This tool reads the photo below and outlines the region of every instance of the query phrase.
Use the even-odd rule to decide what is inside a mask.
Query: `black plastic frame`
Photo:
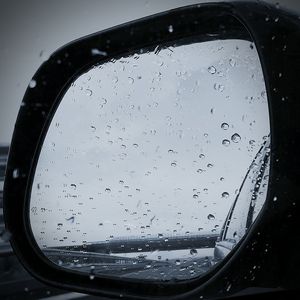
[[[18,115],[10,151],[4,188],[4,205],[6,226],[11,234],[11,243],[15,252],[26,269],[39,279],[49,284],[64,288],[111,297],[121,297],[131,299],[162,298],[166,299],[212,297],[229,295],[250,287],[281,288],[297,288],[300,282],[300,261],[298,257],[300,243],[299,232],[299,205],[300,161],[297,151],[300,147],[300,124],[297,119],[300,112],[300,87],[297,77],[300,72],[300,22],[296,16],[272,6],[257,2],[234,2],[232,3],[215,3],[196,5],[177,9],[132,22],[98,33],[93,34],[71,43],[58,50],[42,65],[33,78],[37,83],[36,87],[27,89]],[[239,247],[211,272],[203,277],[181,282],[154,283],[96,277],[91,281],[88,275],[60,268],[45,258],[33,239],[29,222],[28,199],[35,168],[43,140],[61,98],[71,81],[85,71],[89,66],[144,48],[170,43],[179,39],[194,36],[202,36],[204,40],[219,38],[248,38],[243,34],[242,25],[246,28],[255,44],[260,57],[268,95],[271,129],[271,159],[269,189],[265,205],[256,222]],[[107,57],[95,56],[90,51],[94,48],[107,52]],[[173,25],[173,32],[168,31],[169,25]],[[14,170],[18,170],[18,176],[13,176]],[[273,202],[275,195],[278,200]]]

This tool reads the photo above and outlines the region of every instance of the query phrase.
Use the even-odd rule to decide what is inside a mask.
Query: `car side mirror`
[[[300,106],[295,97],[299,91],[297,76],[299,69],[299,19],[275,6],[253,2],[235,2],[190,6],[162,13],[82,38],[59,49],[39,69],[30,83],[21,105],[10,151],[4,187],[5,220],[13,249],[27,270],[42,281],[60,287],[93,294],[131,299],[182,297],[187,299],[233,295],[254,287],[270,288],[279,285],[288,288],[300,262],[289,264],[276,258],[283,254],[295,259],[300,239],[295,239],[298,221],[295,200],[298,194],[299,159],[294,153],[299,146],[297,116]],[[278,231],[278,221],[285,224]],[[276,260],[278,267],[270,271]],[[293,244],[293,250],[286,246]]]

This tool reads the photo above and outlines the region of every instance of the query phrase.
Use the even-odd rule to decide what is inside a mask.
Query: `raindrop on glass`
[[[211,214],[210,213],[207,217],[208,220],[214,220],[215,218],[215,216]]]
[[[30,89],[31,88],[35,88],[37,84],[37,82],[36,81],[32,79],[29,84]]]
[[[212,74],[215,74],[216,72],[216,68],[214,66],[210,66],[208,69],[208,72]]]
[[[221,127],[223,130],[227,130],[229,127],[230,126],[226,123],[222,123],[221,126]]]
[[[236,143],[240,142],[241,138],[239,134],[235,133],[236,134],[233,134],[231,138],[232,142]]]
[[[15,179],[19,177],[19,169],[14,169],[13,172],[13,178]]]
[[[222,198],[228,198],[229,197],[229,193],[227,192],[223,192],[222,194]]]
[[[227,147],[230,145],[230,141],[226,139],[225,138],[222,142],[222,146],[223,145]]]
[[[88,89],[86,89],[86,95],[88,96],[92,96],[93,93],[92,90]]]

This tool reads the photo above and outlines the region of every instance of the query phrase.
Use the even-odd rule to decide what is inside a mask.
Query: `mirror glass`
[[[30,208],[30,219],[33,235],[38,245],[48,259],[62,267],[86,273],[92,281],[95,276],[130,278],[148,280],[185,280],[202,275],[218,263],[238,244],[256,218],[266,198],[268,178],[270,128],[268,106],[264,80],[258,54],[254,44],[247,40],[229,39],[200,42],[182,41],[169,45],[146,49],[93,66],[74,80],[65,93],[50,124],[39,155],[31,191]]]

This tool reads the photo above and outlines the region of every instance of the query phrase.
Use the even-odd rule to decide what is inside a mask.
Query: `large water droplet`
[[[30,89],[31,88],[35,88],[37,84],[36,80],[34,80],[32,79],[29,84]]]
[[[216,68],[214,66],[210,66],[208,69],[208,72],[212,74],[215,74],[216,72]]]
[[[236,134],[233,134],[231,138],[232,142],[237,143],[241,140],[241,138],[239,134],[235,133]]]
[[[222,198],[228,198],[229,197],[229,193],[227,192],[223,192],[222,194]]]
[[[221,127],[223,130],[227,130],[229,127],[230,126],[226,123],[222,123],[221,126]]]
[[[93,93],[91,89],[86,89],[86,95],[88,96],[92,96]]]
[[[222,146],[223,145],[227,147],[230,145],[230,141],[228,139],[224,139],[222,142]]]
[[[211,214],[210,214],[206,217],[210,220],[214,220],[215,218],[215,216]]]
[[[172,25],[171,25],[168,26],[168,30],[171,34],[174,30]]]

